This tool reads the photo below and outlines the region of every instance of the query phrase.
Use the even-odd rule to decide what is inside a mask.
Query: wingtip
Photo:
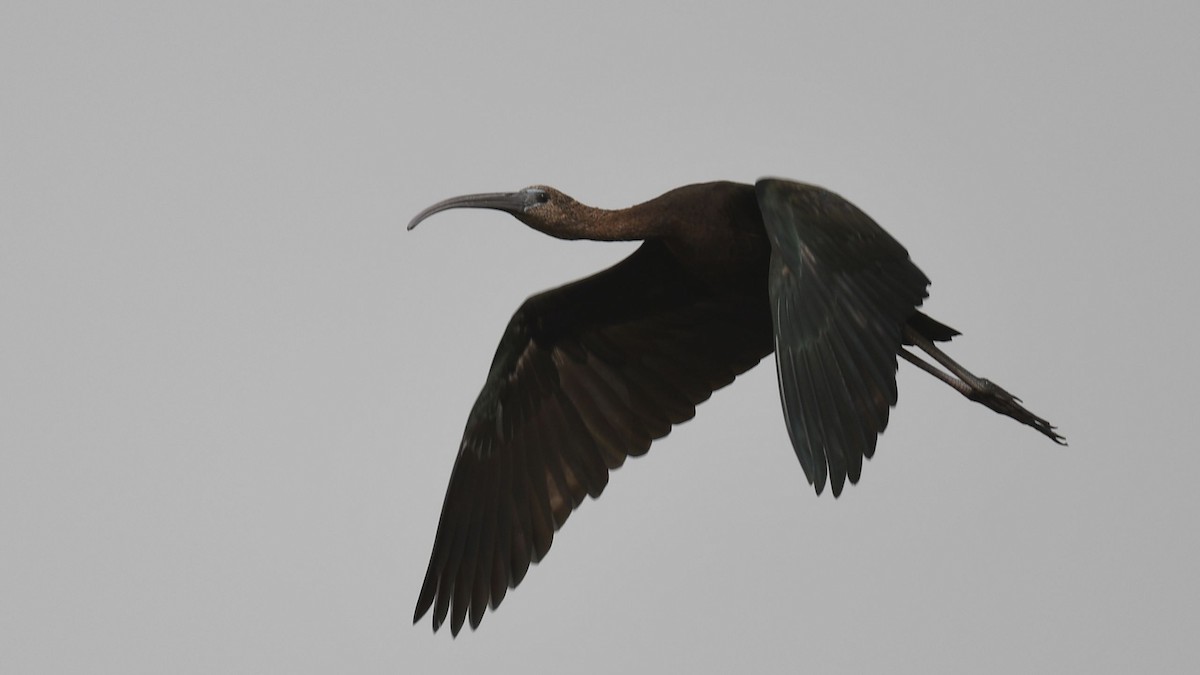
[[[413,621],[414,625],[420,621],[428,612],[431,609],[434,597],[423,589],[415,607],[413,617]],[[438,623],[436,615],[434,617],[435,631]]]
[[[817,480],[809,478],[809,483],[814,489],[816,496],[820,497],[822,495],[825,485],[825,477],[823,473]]]

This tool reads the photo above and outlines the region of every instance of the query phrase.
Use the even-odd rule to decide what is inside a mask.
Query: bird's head
[[[556,189],[542,185],[534,185],[514,192],[473,194],[454,197],[441,201],[421,211],[408,224],[409,231],[429,217],[442,211],[457,208],[484,208],[507,212],[532,228],[559,238],[578,238],[584,236],[590,213],[595,210],[580,203]]]

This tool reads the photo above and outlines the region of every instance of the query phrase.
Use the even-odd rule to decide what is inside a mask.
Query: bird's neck
[[[655,207],[651,203],[641,204],[630,208],[612,210],[598,208],[576,203],[563,217],[548,222],[524,219],[528,225],[546,234],[563,239],[584,239],[600,241],[625,241],[650,239],[670,236],[674,230],[673,226],[674,218],[669,213]]]
[[[659,238],[670,236],[675,230],[674,224],[675,218],[670,212],[658,208],[651,202],[627,208],[615,210],[595,209],[598,214],[595,220],[596,225],[591,229],[600,235],[592,238],[616,241],[641,240]]]
[[[670,237],[678,232],[679,213],[660,203],[660,198],[624,209],[601,209],[577,202],[566,204],[550,219],[542,219],[534,214],[516,216],[525,223],[540,232],[562,239],[591,239],[597,241],[629,241]]]

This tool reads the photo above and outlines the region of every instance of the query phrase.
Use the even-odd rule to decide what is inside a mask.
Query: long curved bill
[[[512,213],[520,213],[524,208],[526,198],[524,192],[511,192],[507,193],[486,193],[466,195],[450,198],[439,202],[423,210],[412,219],[407,226],[407,230],[412,230],[422,221],[439,212],[456,208],[480,208],[500,210]]]

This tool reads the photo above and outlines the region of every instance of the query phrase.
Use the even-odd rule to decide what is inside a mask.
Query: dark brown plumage
[[[598,497],[612,470],[695,414],[695,406],[775,350],[781,398],[790,438],[808,481],[820,495],[828,478],[835,497],[848,481],[856,483],[897,398],[895,375],[898,354],[973,399],[1063,442],[1050,423],[1026,410],[1014,396],[968,372],[933,345],[959,333],[918,311],[929,283],[900,244],[852,204],[823,188],[768,178],[753,186],[728,182],[684,186],[632,208],[611,211],[586,206],[550,187],[450,198],[419,213],[408,227],[449,208],[488,208],[506,211],[536,230],[563,239],[645,240],[637,251],[607,271],[530,298],[516,312],[503,335],[484,386],[468,418],[442,510],[428,571],[417,602],[414,623],[432,607],[435,631],[448,616],[455,635],[468,617],[473,628],[548,551],[554,534],[586,496]],[[916,346],[947,369],[947,374],[904,346]]]

